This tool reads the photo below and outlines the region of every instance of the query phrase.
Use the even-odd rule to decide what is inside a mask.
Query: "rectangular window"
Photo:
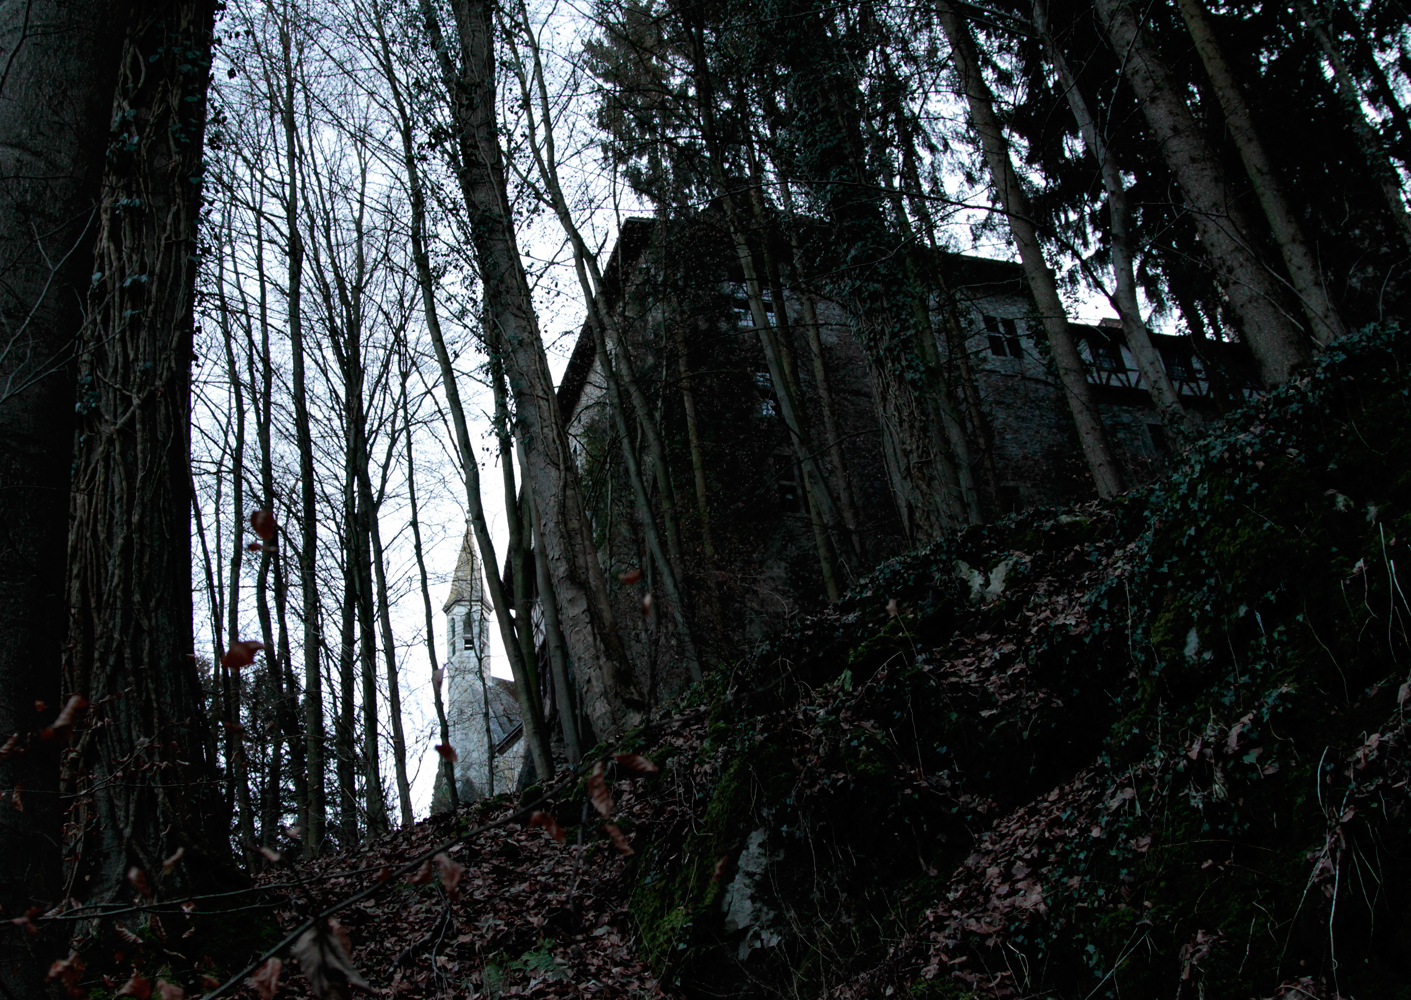
[[[462,633],[463,648],[467,650],[474,650],[474,645],[475,631],[472,613],[468,612],[464,615]]]
[[[1121,350],[1118,345],[1104,338],[1095,338],[1089,342],[1094,354],[1095,366],[1099,371],[1112,372],[1126,372],[1126,366],[1121,355]]]
[[[754,328],[755,325],[747,292],[744,285],[739,285],[733,300],[733,310],[737,326],[745,328]],[[765,312],[770,319],[771,325],[774,309],[770,289],[761,287],[761,297]]]
[[[772,418],[776,416],[778,411],[777,401],[773,389],[772,378],[769,372],[756,372],[755,377],[756,390],[759,396],[759,416],[767,418]]]
[[[796,513],[800,511],[801,505],[796,473],[796,468],[793,456],[789,454],[775,454],[774,459],[775,480],[781,509],[784,513]]]
[[[990,315],[982,314],[990,349],[992,356],[1022,358],[1023,354],[1015,319],[1001,319]]]
[[[1189,356],[1178,355],[1173,353],[1162,354],[1162,359],[1168,375],[1172,381],[1194,381],[1195,375],[1192,360]]]
[[[1155,424],[1149,424],[1147,425],[1153,448],[1158,455],[1166,456],[1170,454],[1170,450],[1167,436],[1165,430],[1161,425]]]
[[[1023,354],[1015,320],[1011,319],[1002,319],[1001,323],[1004,334],[1004,340],[1010,356],[1016,358],[1022,358]]]

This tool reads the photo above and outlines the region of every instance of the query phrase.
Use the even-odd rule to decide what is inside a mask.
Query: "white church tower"
[[[468,525],[445,606],[448,652],[445,673],[446,707],[451,743],[460,758],[455,768],[458,795],[461,803],[515,789],[526,745],[522,737],[516,691],[513,682],[492,676],[489,637],[492,607],[487,595],[472,531]]]

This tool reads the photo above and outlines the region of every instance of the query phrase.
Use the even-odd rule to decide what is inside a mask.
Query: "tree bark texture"
[[[1191,210],[1201,243],[1241,324],[1243,333],[1258,362],[1265,384],[1282,384],[1307,358],[1307,350],[1298,332],[1281,311],[1281,289],[1252,247],[1249,227],[1228,186],[1218,160],[1202,134],[1162,58],[1125,0],[1095,0],[1095,7],[1114,48],[1122,58],[1124,72],[1142,106],[1144,116]]]
[[[99,187],[127,4],[93,0],[31,0],[0,5],[0,192],[0,525],[0,556],[5,567],[0,588],[0,740],[18,732],[28,746],[28,734],[51,722],[70,693],[60,683],[60,660],[66,630],[64,576],[73,432],[73,351],[84,321],[83,299],[90,280]],[[61,896],[58,744],[36,746],[0,761],[0,787],[13,790],[25,809],[0,810],[0,911],[11,915],[50,905]],[[0,942],[0,993],[21,1000],[45,996],[46,951],[63,946],[49,935],[8,934]]]
[[[1196,429],[1180,403],[1178,394],[1151,340],[1138,303],[1133,250],[1128,226],[1130,221],[1125,183],[1061,49],[1050,31],[1047,10],[1042,0],[1035,0],[1033,8],[1035,24],[1050,55],[1088,151],[1097,162],[1108,200],[1109,224],[1114,280],[1113,302],[1118,310],[1126,339],[1156,410],[1173,441],[1189,440]]]
[[[954,7],[944,0],[938,6],[940,22],[952,46],[953,57],[965,92],[972,120],[980,139],[996,192],[1006,214],[1009,227],[1020,254],[1022,265],[1050,344],[1082,449],[1100,496],[1109,496],[1122,491],[1120,471],[1113,455],[1086,377],[1085,367],[1074,343],[1053,273],[1044,259],[1027,197],[1013,166],[1010,148],[994,110],[992,93],[984,79],[973,35]]]
[[[1280,250],[1293,288],[1309,321],[1311,335],[1320,345],[1326,345],[1346,332],[1337,310],[1329,297],[1318,267],[1299,222],[1285,196],[1277,174],[1254,125],[1253,117],[1219,43],[1217,34],[1202,0],[1179,0],[1180,9],[1223,111],[1228,128]]]
[[[91,318],[81,346],[79,419],[69,550],[70,633],[64,680],[67,690],[85,693],[94,705],[67,770],[68,791],[77,797],[68,894],[96,902],[120,898],[130,866],[141,867],[160,892],[215,887],[233,875],[228,817],[204,710],[201,680],[192,653],[189,444],[193,300],[205,106],[214,10],[210,2],[155,1],[138,4],[123,43],[89,305]],[[164,879],[161,861],[184,847],[184,860]]]
[[[637,723],[645,706],[616,626],[581,492],[578,472],[555,394],[515,236],[507,194],[503,157],[497,129],[492,8],[485,0],[453,0],[464,69],[454,98],[465,147],[461,179],[481,281],[486,335],[503,357],[515,403],[516,437],[524,441],[527,463],[525,474],[535,497],[542,542],[554,581],[559,613],[582,691],[582,705],[599,738],[608,738]]]

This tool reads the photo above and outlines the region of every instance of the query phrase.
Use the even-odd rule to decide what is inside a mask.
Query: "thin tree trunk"
[[[275,709],[283,737],[289,748],[291,775],[293,780],[298,831],[303,842],[307,843],[309,814],[308,771],[305,765],[306,746],[300,726],[297,682],[294,677],[287,619],[288,586],[283,572],[286,529],[277,517],[274,537],[263,546],[257,580],[257,602],[268,655],[270,650],[277,650],[273,657],[273,684],[277,698]],[[255,403],[257,438],[260,450],[260,481],[265,509],[272,513],[277,510],[272,451],[273,377],[270,349],[270,325],[268,315],[267,279],[264,267],[263,223],[256,217],[256,261],[259,296],[260,347],[256,355],[252,335],[248,346],[252,359],[251,367],[259,372],[259,387]],[[267,813],[262,828],[262,838],[267,847],[273,845],[282,812],[276,800],[273,815]],[[267,590],[272,572],[276,631],[271,635]]]
[[[300,486],[300,544],[299,561],[303,625],[304,707],[308,804],[303,840],[306,857],[317,857],[321,850],[326,817],[323,706],[319,657],[322,644],[316,571],[317,553],[317,523],[313,452],[305,374],[305,353],[302,322],[303,245],[299,199],[301,169],[294,115],[295,83],[290,23],[283,19],[279,24],[284,86],[279,110],[286,149],[286,187],[283,194],[287,235],[287,317],[291,356],[291,385]]]
[[[659,560],[668,601],[672,604],[690,674],[695,681],[702,678],[694,638],[686,619],[679,582],[685,572],[675,494],[661,437],[648,402],[633,369],[632,353],[608,304],[602,273],[573,219],[559,181],[547,85],[544,81],[538,42],[528,18],[527,8],[521,0],[519,6],[522,36],[531,49],[534,92],[529,75],[517,68],[533,157],[552,206],[571,245],[580,288],[599,343],[600,366],[609,385],[609,398],[623,433],[624,448],[631,448],[621,390],[626,389],[644,438],[660,492],[662,525],[666,541],[666,558]],[[654,516],[646,490],[636,490],[640,515],[650,536],[656,536]],[[627,298],[626,276],[622,274],[621,305],[625,309]],[[536,97],[542,114],[542,131],[534,113]],[[610,363],[605,350],[610,347],[613,356]]]
[[[1221,47],[1202,0],[1178,0],[1183,17],[1220,103],[1229,130],[1281,253],[1293,288],[1309,321],[1313,338],[1321,345],[1326,345],[1347,332],[1336,309],[1329,297],[1317,264],[1304,236],[1303,230],[1285,196],[1276,171],[1266,152],[1254,124],[1253,117]],[[1071,92],[1076,92],[1076,87],[1065,84]]]
[[[993,97],[983,76],[976,47],[969,28],[947,0],[941,0],[938,7],[941,24],[952,46],[953,57],[967,99],[972,121],[980,137],[994,187],[1000,200],[1049,341],[1082,448],[1100,497],[1122,492],[1120,471],[1111,449],[1087,380],[1084,364],[1073,339],[1052,272],[1044,259],[1027,198],[1014,169],[1009,145],[993,108]]]
[[[538,779],[544,782],[552,776],[554,770],[548,733],[543,717],[543,705],[533,632],[530,569],[531,564],[524,518],[517,496],[514,472],[514,446],[510,440],[508,402],[502,367],[492,355],[491,378],[495,404],[494,418],[505,494],[505,514],[509,530],[508,561],[512,569],[515,606],[515,628],[527,683],[517,682],[524,738],[528,744]]]
[[[821,337],[821,326],[812,289],[812,277],[794,225],[785,225],[789,243],[790,263],[795,279],[818,403],[827,439],[827,447],[839,497],[843,522],[848,531],[850,545],[857,558],[863,557],[863,547],[859,529],[860,523],[839,430],[837,425]],[[775,165],[784,211],[791,221],[797,218],[790,184]]]
[[[431,670],[434,702],[442,747],[451,745],[450,732],[442,692],[442,672],[438,665],[435,638],[435,623],[422,542],[415,482],[413,435],[407,401],[403,397],[404,423],[407,431],[406,444],[406,471],[414,554],[417,564],[424,609],[428,660]],[[441,773],[447,789],[449,809],[454,813],[460,806],[454,764],[449,757],[438,755]],[[448,649],[448,658],[454,651]]]
[[[560,615],[583,695],[582,704],[599,738],[611,737],[639,722],[644,704],[616,625],[583,502],[577,469],[553,386],[512,224],[497,125],[492,13],[486,0],[453,0],[464,72],[447,76],[462,146],[460,178],[481,278],[487,332],[494,348],[503,354],[515,403],[516,437],[525,443],[526,473],[537,501],[542,541],[555,583]],[[427,19],[433,45],[444,60],[449,57],[433,15]]]
[[[339,696],[335,726],[336,766],[340,827],[340,848],[347,851],[359,842],[359,830],[356,783],[355,685],[355,612],[357,595],[354,575],[356,571],[345,548],[343,600],[341,606],[340,644],[338,652]],[[351,504],[346,511],[344,533],[354,530]]]
[[[1230,192],[1217,159],[1196,124],[1188,106],[1159,55],[1124,0],[1095,0],[1095,7],[1115,50],[1122,55],[1123,72],[1130,82],[1163,155],[1190,206],[1202,246],[1210,258],[1218,278],[1241,323],[1245,337],[1259,364],[1264,382],[1272,386],[1286,381],[1307,359],[1307,350],[1297,330],[1280,310],[1281,290],[1253,249],[1249,229]]]
[[[1151,340],[1138,303],[1133,255],[1128,227],[1130,219],[1125,188],[1120,169],[1103,139],[1064,55],[1050,31],[1047,10],[1042,0],[1035,0],[1033,7],[1034,21],[1053,63],[1089,154],[1097,161],[1108,198],[1109,222],[1115,288],[1113,299],[1123,326],[1124,336],[1144,380],[1148,392],[1167,432],[1175,442],[1186,442],[1195,434],[1195,426],[1180,403],[1178,394]],[[1192,0],[1179,0],[1184,6]]]
[[[227,635],[232,643],[241,640],[239,609],[244,546],[243,528],[245,520],[245,431],[246,415],[243,380],[236,363],[233,337],[226,318],[230,314],[222,311],[222,331],[235,418],[235,439],[231,459],[232,525],[227,610]],[[254,820],[250,791],[248,759],[243,721],[242,696],[245,685],[243,676],[237,672],[230,677],[231,701],[227,715],[227,760],[236,801],[239,841],[247,863],[252,866],[256,863]],[[264,667],[268,672],[274,652],[267,644]],[[223,287],[224,277],[218,264],[217,281]]]
[[[687,346],[680,322],[669,323],[677,357],[678,381],[687,428],[688,445],[692,463],[694,491],[696,495],[698,520],[702,546],[708,572],[714,572],[716,555],[711,527],[710,507],[708,498],[704,459],[695,400],[695,392],[688,357]]]
[[[588,321],[595,340],[598,365],[601,370],[621,444],[624,461],[648,549],[660,572],[665,596],[680,631],[688,670],[694,681],[701,681],[702,674],[693,638],[682,607],[680,590],[673,566],[661,543],[627,419],[616,369],[601,328],[595,318]],[[651,418],[639,412],[639,427]]]
[[[415,823],[407,767],[405,737],[403,727],[399,679],[391,620],[383,549],[377,512],[375,508],[370,518],[372,554],[378,614],[387,682],[395,780],[398,788],[401,829],[409,829]]]
[[[113,110],[125,138],[108,158],[89,304],[92,320],[81,345],[80,383],[88,388],[81,406],[70,529],[68,591],[71,619],[64,689],[84,694],[96,706],[67,765],[71,794],[91,797],[93,811],[76,831],[69,894],[91,903],[126,898],[128,868],[138,866],[165,892],[200,891],[233,881],[235,872],[199,676],[192,658],[189,431],[192,330],[199,190],[188,178],[200,172],[207,73],[215,10],[208,2],[142,2],[126,35]],[[187,861],[163,880],[161,862],[183,847]]]

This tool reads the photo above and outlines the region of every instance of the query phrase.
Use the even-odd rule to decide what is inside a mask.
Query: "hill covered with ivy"
[[[1411,507],[1406,428],[1411,427],[1411,337],[1390,328],[1367,331],[1330,350],[1315,370],[1250,405],[1194,450],[1174,476],[1146,491],[1067,510],[1036,510],[967,531],[886,565],[840,604],[716,679],[709,703],[630,742],[662,767],[624,822],[636,851],[625,876],[641,950],[667,986],[692,997],[1411,996],[1407,722]]]

